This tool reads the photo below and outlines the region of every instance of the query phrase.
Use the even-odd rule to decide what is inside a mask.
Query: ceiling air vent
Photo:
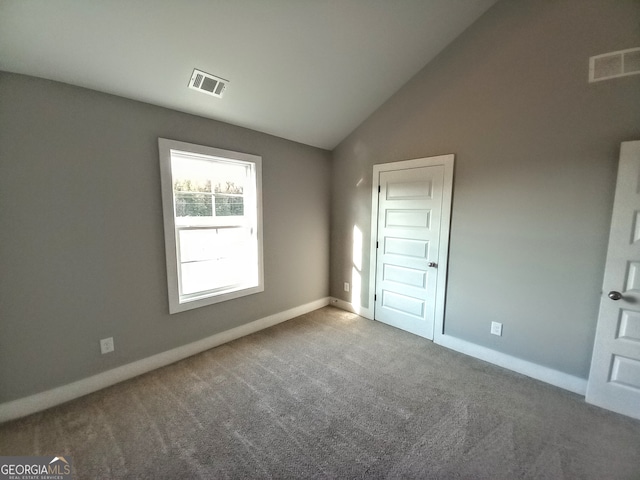
[[[202,71],[194,69],[193,73],[189,82],[189,88],[211,95],[216,97],[221,98],[229,81]]]
[[[633,48],[625,50],[608,53],[590,57],[589,68],[589,82],[595,82],[629,75],[640,74],[640,48]]]

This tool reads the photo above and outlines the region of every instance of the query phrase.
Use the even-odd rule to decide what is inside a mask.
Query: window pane
[[[189,295],[204,291],[217,289],[241,283],[242,279],[242,273],[228,260],[211,260],[211,261],[182,264],[181,268],[182,280],[182,295]]]
[[[175,213],[176,217],[210,217],[213,215],[212,202],[212,198],[210,194],[194,193],[181,193],[175,192]]]
[[[198,261],[212,260],[216,258],[217,239],[216,230],[202,230],[179,230],[178,234],[179,244],[179,263]]]
[[[174,192],[211,192],[211,181],[207,178],[203,178],[203,175],[194,175],[188,178],[177,178],[174,183]]]
[[[247,178],[248,171],[246,166],[242,165],[225,165],[224,168],[216,169],[216,176],[215,193],[226,194],[233,194],[242,195],[244,192],[244,184]]]
[[[199,262],[183,263],[181,267],[182,295],[190,295],[205,291],[224,288],[229,288],[233,286],[242,284],[246,287],[257,285],[257,264],[249,257],[242,255],[231,257]]]
[[[238,228],[183,229],[178,232],[179,240],[179,260],[181,263],[207,260],[245,255],[245,250],[252,238],[250,229],[238,227]]]
[[[216,195],[215,200],[215,212],[216,216],[244,216],[244,201],[243,197],[239,196],[230,196]]]
[[[210,163],[202,160],[186,159],[182,159],[179,161],[173,161],[172,165],[174,181],[173,183],[175,210],[175,217],[209,217],[213,216],[212,186],[210,176],[208,173]]]
[[[205,291],[223,288],[241,284],[246,285],[257,285],[257,258],[254,254],[257,244],[249,228],[234,228],[184,229],[179,230],[179,255],[181,266],[181,295],[190,295]]]

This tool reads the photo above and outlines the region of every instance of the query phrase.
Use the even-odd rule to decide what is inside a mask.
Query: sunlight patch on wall
[[[353,228],[352,264],[353,262],[351,278],[351,295],[352,293],[351,302],[353,307],[359,312],[361,305],[362,281],[363,242],[363,236],[361,231],[356,224]]]

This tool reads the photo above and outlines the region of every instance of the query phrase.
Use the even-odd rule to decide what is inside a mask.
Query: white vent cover
[[[590,57],[589,68],[589,82],[595,82],[629,75],[640,74],[640,48],[633,48]]]
[[[188,87],[192,89],[220,98],[221,98],[229,81],[194,68]]]

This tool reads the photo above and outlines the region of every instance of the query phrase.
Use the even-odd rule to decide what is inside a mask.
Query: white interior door
[[[438,299],[441,307],[444,300],[444,275],[438,275],[439,268],[446,270],[446,256],[440,257],[442,243],[446,252],[448,233],[448,209],[445,229],[447,238],[441,242],[445,175],[445,165],[405,167],[417,164],[400,162],[404,167],[397,170],[378,171],[378,199],[375,297],[374,318],[390,325],[430,339],[434,338],[434,326],[438,310]],[[439,277],[443,283],[438,290]]]
[[[586,401],[629,416],[640,419],[640,141],[622,143],[603,288],[590,374],[587,390]]]

